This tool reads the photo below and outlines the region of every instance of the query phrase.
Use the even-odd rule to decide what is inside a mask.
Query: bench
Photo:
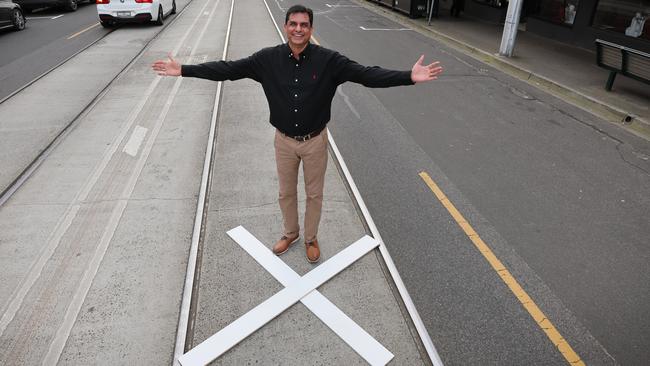
[[[606,91],[611,91],[615,78],[618,73],[645,83],[650,84],[650,54],[646,53],[603,40],[596,39],[596,45],[597,65],[611,71],[605,87]]]

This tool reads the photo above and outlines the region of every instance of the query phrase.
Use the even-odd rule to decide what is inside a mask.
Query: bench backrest
[[[596,40],[597,60],[598,66],[614,71],[619,72],[627,76],[644,81],[650,82],[650,54],[639,51],[613,43],[598,39]]]

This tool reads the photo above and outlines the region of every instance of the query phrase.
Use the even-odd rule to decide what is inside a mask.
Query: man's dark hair
[[[296,13],[307,13],[309,17],[310,25],[312,28],[313,26],[313,10],[302,5],[292,5],[287,11],[285,17],[285,24],[287,24],[289,19],[289,15]]]

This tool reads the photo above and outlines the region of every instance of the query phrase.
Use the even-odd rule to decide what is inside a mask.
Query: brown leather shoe
[[[297,234],[295,235],[297,236],[293,237],[282,236],[280,240],[275,244],[272,250],[276,255],[280,255],[286,252],[290,247],[293,244],[299,240],[299,235]]]
[[[315,240],[309,243],[305,243],[306,247],[306,254],[307,258],[310,263],[317,263],[320,257],[320,252],[318,244],[318,242],[315,238]]]

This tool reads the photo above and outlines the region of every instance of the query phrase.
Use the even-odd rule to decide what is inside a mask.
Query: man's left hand
[[[422,55],[413,66],[411,74],[411,78],[414,83],[426,82],[437,79],[437,77],[443,70],[438,61],[432,63],[428,65],[423,65],[424,55]]]

